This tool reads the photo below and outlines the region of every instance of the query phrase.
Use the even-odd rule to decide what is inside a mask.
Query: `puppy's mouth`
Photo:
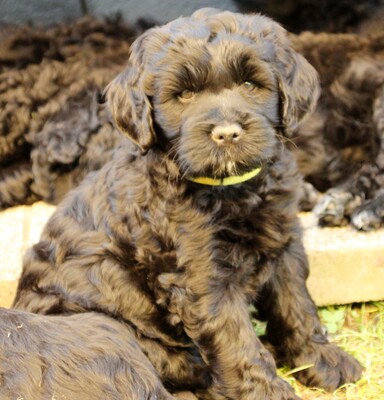
[[[183,130],[173,144],[174,156],[178,163],[181,174],[184,178],[191,180],[198,178],[206,178],[201,181],[206,181],[220,183],[217,181],[234,182],[242,181],[243,177],[257,169],[262,167],[274,155],[276,144],[275,133],[274,129],[270,126],[257,119],[255,123],[249,127],[242,124],[244,131],[240,138],[228,144],[221,145],[220,138],[212,139],[212,130],[210,125],[198,124],[192,125]]]

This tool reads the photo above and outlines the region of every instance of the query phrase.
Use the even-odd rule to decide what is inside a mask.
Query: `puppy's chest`
[[[214,223],[215,229],[212,242],[214,263],[222,270],[241,280],[249,283],[251,280],[262,281],[266,280],[262,276],[269,262],[278,257],[281,252],[282,245],[285,240],[279,231],[275,230],[265,222],[262,214],[259,209],[255,209],[248,213],[244,212],[236,213],[226,213]]]
[[[289,239],[291,232],[291,216],[280,207],[275,199],[270,197],[268,193],[262,195],[250,194],[244,198],[237,199],[237,201],[230,201],[222,202],[221,206],[214,215],[212,223],[215,228],[214,240],[222,247],[227,248],[226,252],[232,257],[236,259],[239,252],[245,256],[243,257],[248,257],[248,253],[252,253],[258,262],[262,262],[265,259],[272,259],[279,256],[286,243]]]
[[[224,279],[236,279],[241,286],[255,285],[268,279],[267,265],[272,260],[280,255],[287,238],[284,226],[279,226],[278,221],[283,222],[283,218],[276,217],[275,224],[271,224],[264,206],[258,206],[250,207],[246,204],[234,205],[223,202],[211,209],[201,208],[189,201],[156,208],[146,222],[141,225],[141,229],[147,232],[146,236],[147,240],[141,241],[141,246],[137,249],[136,256],[137,264],[146,276],[147,285],[151,291],[155,291],[159,283],[159,276],[165,274],[176,273],[178,281],[184,281],[183,275],[192,271],[197,274],[206,274],[208,279],[211,271],[212,277],[216,272]]]

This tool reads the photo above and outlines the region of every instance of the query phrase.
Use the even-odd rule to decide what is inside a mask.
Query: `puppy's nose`
[[[239,140],[243,133],[242,127],[237,123],[233,123],[229,124],[223,125],[218,125],[214,127],[211,133],[211,137],[216,143],[220,145],[231,144],[235,143]]]

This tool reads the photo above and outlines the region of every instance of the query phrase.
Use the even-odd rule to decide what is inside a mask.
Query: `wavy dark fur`
[[[97,96],[122,68],[126,62],[129,46],[136,33],[132,27],[115,20],[101,22],[89,17],[68,24],[63,24],[47,29],[28,27],[4,30],[0,50],[0,209],[21,204],[30,204],[40,199],[57,204],[68,190],[77,185],[89,171],[97,169],[111,157],[110,153],[120,139],[102,108],[98,109]]]
[[[293,367],[311,363],[315,366],[296,374],[302,382],[331,390],[360,376],[361,368],[356,360],[328,342],[305,284],[308,268],[297,217],[300,180],[294,159],[283,140],[315,105],[318,94],[317,74],[305,60],[291,48],[283,29],[268,18],[204,9],[187,18],[178,19],[167,25],[149,30],[133,44],[127,69],[108,86],[107,100],[116,124],[129,139],[123,139],[112,160],[100,170],[90,175],[62,201],[43,231],[40,242],[27,252],[14,306],[18,310],[42,314],[79,314],[94,311],[114,318],[134,335],[134,342],[141,350],[135,358],[146,357],[158,375],[145,374],[149,396],[132,395],[132,399],[152,398],[161,384],[170,392],[190,389],[199,399],[298,399],[291,387],[276,375],[275,362]],[[215,177],[246,171],[260,165],[263,172],[245,183],[228,187],[207,187],[188,181],[188,177],[208,174]],[[255,334],[248,313],[250,304],[255,304],[260,319],[269,322],[263,344]],[[11,370],[6,379],[18,394],[37,384],[28,373],[21,382],[18,370]],[[44,388],[53,383],[43,377],[39,384]],[[26,332],[19,340],[37,341]],[[67,387],[59,376],[55,387]],[[236,128],[236,135],[227,127]],[[218,129],[222,135],[213,136]]]

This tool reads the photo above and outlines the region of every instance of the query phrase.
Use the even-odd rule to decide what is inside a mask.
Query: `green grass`
[[[358,359],[364,368],[363,376],[357,383],[347,384],[332,393],[328,393],[320,389],[307,388],[299,383],[292,375],[294,371],[282,369],[278,372],[295,388],[298,395],[305,400],[315,399],[330,400],[340,399],[347,400],[379,400],[384,399],[384,302],[368,303],[320,308],[319,312],[322,323],[328,327],[330,341],[338,345]]]

